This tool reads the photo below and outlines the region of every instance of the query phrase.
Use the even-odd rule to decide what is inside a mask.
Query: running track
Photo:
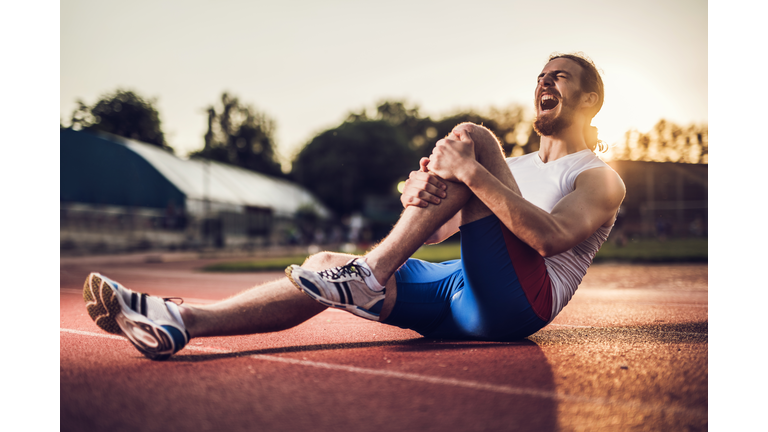
[[[297,431],[301,430],[412,431],[487,431],[704,430],[708,429],[708,298],[706,265],[594,265],[574,298],[552,324],[526,340],[510,343],[462,342],[423,339],[413,332],[366,321],[341,311],[327,310],[306,323],[285,332],[239,337],[193,339],[189,345],[166,362],[153,362],[140,355],[125,339],[102,332],[86,314],[80,289],[88,272],[99,271],[131,288],[157,295],[184,297],[187,303],[204,303],[224,298],[264,281],[280,277],[282,273],[242,274],[208,274],[194,270],[212,260],[190,260],[148,263],[145,256],[60,259],[60,419],[61,431]]]

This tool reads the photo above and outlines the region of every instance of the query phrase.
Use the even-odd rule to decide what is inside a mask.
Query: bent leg
[[[371,267],[376,278],[381,282],[387,282],[397,269],[439,228],[458,212],[461,211],[461,224],[463,225],[493,214],[463,183],[447,182],[446,196],[439,205],[430,204],[427,208],[410,206],[405,209],[389,235],[374,249],[366,255],[366,261]],[[454,128],[454,131],[462,129],[467,131],[475,144],[475,157],[481,165],[515,192],[521,193],[505,161],[504,154],[498,139],[487,128],[470,123],[462,123]]]
[[[366,255],[366,261],[372,269],[379,282],[387,282],[397,269],[439,228],[458,212],[461,211],[461,224],[463,225],[493,214],[464,184],[444,181],[447,185],[446,196],[439,205],[430,205],[425,208],[410,206],[406,208],[391,232],[379,245]],[[484,127],[469,123],[462,123],[453,130],[464,129],[469,133],[475,145],[475,154],[477,161],[512,190],[520,194],[519,189],[506,163],[501,145],[491,131]]]
[[[444,181],[447,185],[446,196],[439,205],[430,205],[425,208],[410,206],[405,209],[400,219],[390,233],[379,245],[366,255],[366,260],[378,281],[386,283],[387,295],[381,315],[383,321],[389,315],[396,301],[397,293],[397,285],[392,275],[432,234],[458,212],[461,212],[461,224],[465,225],[493,214],[464,184]],[[519,189],[506,163],[501,144],[491,131],[484,127],[469,123],[462,123],[453,130],[463,129],[467,131],[474,142],[476,160],[513,191],[519,193]]]
[[[423,264],[409,260],[397,273],[397,288],[402,292],[388,306],[383,322],[413,329],[429,337],[488,339],[504,339],[524,337],[538,330],[548,322],[551,311],[551,287],[543,258],[530,247],[516,238],[480,200],[469,192],[464,185],[453,185],[467,193],[465,203],[461,208],[462,266],[461,275],[452,273],[441,279],[439,266],[427,271],[422,270]],[[463,124],[456,127],[467,130],[475,144],[476,158],[486,169],[514,192],[521,193],[507,165],[498,140],[486,128],[471,124]],[[397,244],[397,236],[386,240]]]

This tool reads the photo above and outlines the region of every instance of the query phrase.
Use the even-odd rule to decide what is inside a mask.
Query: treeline
[[[429,155],[435,142],[449,133],[455,125],[467,121],[485,125],[499,137],[505,153],[512,157],[539,150],[539,137],[533,130],[526,108],[520,105],[489,109],[484,112],[466,111],[434,119],[421,114],[418,106],[395,100],[384,100],[374,106],[350,112],[343,124],[318,134],[293,157],[290,173],[283,172],[277,156],[275,138],[276,122],[266,114],[225,92],[216,104],[208,106],[207,133],[202,137],[203,147],[187,156],[219,161],[269,175],[290,179],[310,190],[340,216],[362,211],[367,198],[396,196],[396,183],[405,179],[410,171],[417,167],[419,158]],[[91,107],[79,100],[67,127],[103,131],[145,142],[173,152],[165,140],[154,99],[144,99],[134,92],[120,89],[113,93],[104,95]],[[662,120],[649,132],[628,131],[624,140],[608,150],[610,159],[707,163],[707,125],[693,125],[684,127]]]
[[[684,127],[662,119],[649,131],[644,133],[633,129],[628,131],[624,135],[624,139],[608,149],[609,157],[614,160],[642,161],[651,162],[672,162],[698,164],[705,164],[709,162],[709,127],[705,124],[692,124]]]

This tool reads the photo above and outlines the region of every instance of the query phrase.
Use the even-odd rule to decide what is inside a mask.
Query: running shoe
[[[286,268],[286,274],[295,286],[313,299],[326,306],[342,309],[369,320],[378,321],[385,296],[385,288],[379,291],[369,288],[374,282],[372,272],[364,260],[355,257],[345,265],[328,269],[318,272],[307,270],[297,265],[293,265]]]
[[[164,360],[183,348],[191,338],[183,323],[177,305],[169,299],[156,297],[134,292],[111,280],[97,273],[91,273],[85,281],[83,295],[89,315],[100,328],[110,333],[124,336],[145,356],[154,360]]]

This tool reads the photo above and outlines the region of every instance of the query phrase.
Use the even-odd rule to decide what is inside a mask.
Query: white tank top
[[[506,159],[524,198],[547,212],[551,212],[553,208],[563,197],[574,191],[576,178],[583,172],[589,169],[608,166],[590,150],[586,149],[546,163],[542,162],[537,151],[523,156]],[[550,321],[555,318],[573,296],[595,255],[610,233],[611,227],[601,227],[588,238],[571,249],[556,255],[544,258],[548,273],[551,280],[553,293],[553,307]]]

